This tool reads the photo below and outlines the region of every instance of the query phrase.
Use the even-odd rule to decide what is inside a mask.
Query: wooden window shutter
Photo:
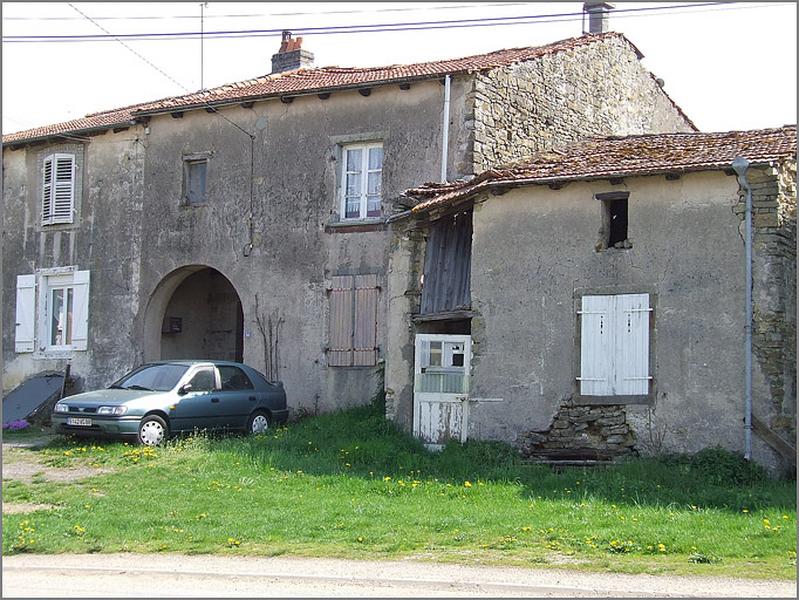
[[[614,390],[615,395],[647,395],[649,390],[649,315],[650,311],[648,294],[627,294],[615,296],[615,340],[614,365],[615,379]]]
[[[90,273],[87,269],[86,271],[75,271],[73,281],[73,306],[72,325],[73,329],[72,338],[72,346],[74,350],[87,350],[88,332],[89,300],[89,289]]]
[[[56,154],[54,157],[54,181],[52,205],[52,223],[73,223],[74,201],[75,165],[74,156],[69,154]]]
[[[376,274],[355,276],[355,301],[354,346],[353,366],[373,366],[377,364],[377,308],[379,288]]]
[[[612,368],[613,347],[612,310],[613,296],[583,296],[580,314],[581,326],[580,373],[580,394],[588,396],[603,396],[612,394],[613,373]]]
[[[36,275],[19,275],[17,278],[16,301],[15,353],[25,353],[34,351],[35,294]]]
[[[354,275],[332,276],[332,286],[330,290],[330,318],[329,345],[327,355],[328,366],[353,366],[353,340],[354,328],[353,317]]]
[[[43,160],[42,177],[41,219],[41,225],[52,224],[52,199],[53,177],[53,170],[54,156],[48,156]]]

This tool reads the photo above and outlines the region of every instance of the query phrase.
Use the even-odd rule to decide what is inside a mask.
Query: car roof
[[[204,360],[192,359],[187,359],[183,360],[170,360],[154,361],[146,364],[151,365],[166,364],[170,364],[186,366],[192,366],[202,364],[211,364],[225,366],[247,367],[248,366],[234,361],[222,360],[216,360],[208,359]]]

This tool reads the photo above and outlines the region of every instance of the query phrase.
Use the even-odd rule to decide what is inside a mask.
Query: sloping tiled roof
[[[534,154],[529,158],[501,168],[487,170],[469,180],[444,183],[430,183],[406,191],[404,195],[420,200],[412,209],[416,214],[462,200],[491,187],[518,186],[528,184],[541,184],[573,180],[604,179],[614,177],[649,175],[729,168],[734,158],[742,155],[752,163],[764,163],[797,156],[796,125],[787,125],[781,128],[713,133],[670,133],[598,138],[593,138]]]
[[[9,143],[44,138],[62,134],[106,128],[133,120],[136,116],[239,102],[261,98],[314,93],[322,91],[433,78],[449,74],[468,73],[498,68],[573,49],[614,38],[625,41],[641,58],[641,52],[622,34],[614,32],[586,35],[562,40],[542,46],[499,50],[485,54],[453,59],[403,65],[367,68],[325,67],[299,70],[256,78],[185,95],[166,98],[117,109],[89,114],[84,118],[18,132],[3,136],[3,143]]]

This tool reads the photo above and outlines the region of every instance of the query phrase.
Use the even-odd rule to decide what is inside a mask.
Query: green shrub
[[[706,448],[694,454],[665,456],[660,460],[666,464],[676,466],[689,473],[700,474],[710,482],[717,485],[751,485],[767,479],[767,475],[764,469],[759,465],[746,459],[738,454],[717,446],[717,447]]]

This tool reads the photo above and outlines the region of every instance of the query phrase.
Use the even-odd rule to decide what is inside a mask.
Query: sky
[[[280,43],[279,33],[238,38],[159,40],[47,43],[10,41],[7,36],[199,32],[202,10],[204,32],[227,30],[272,30],[492,18],[502,25],[361,33],[302,33],[304,48],[314,52],[316,66],[374,66],[452,58],[507,48],[539,45],[582,34],[581,17],[551,17],[514,22],[509,17],[581,13],[582,2],[479,2],[456,0],[449,2],[205,2],[148,2],[2,3],[2,128],[4,133],[81,117],[85,114],[199,90],[202,82],[206,88],[267,74]],[[796,123],[797,19],[795,2],[732,3],[684,7],[688,2],[615,2],[616,11],[657,6],[657,11],[611,13],[610,29],[624,33],[644,54],[643,66],[665,81],[665,89],[702,131],[762,128]]]

